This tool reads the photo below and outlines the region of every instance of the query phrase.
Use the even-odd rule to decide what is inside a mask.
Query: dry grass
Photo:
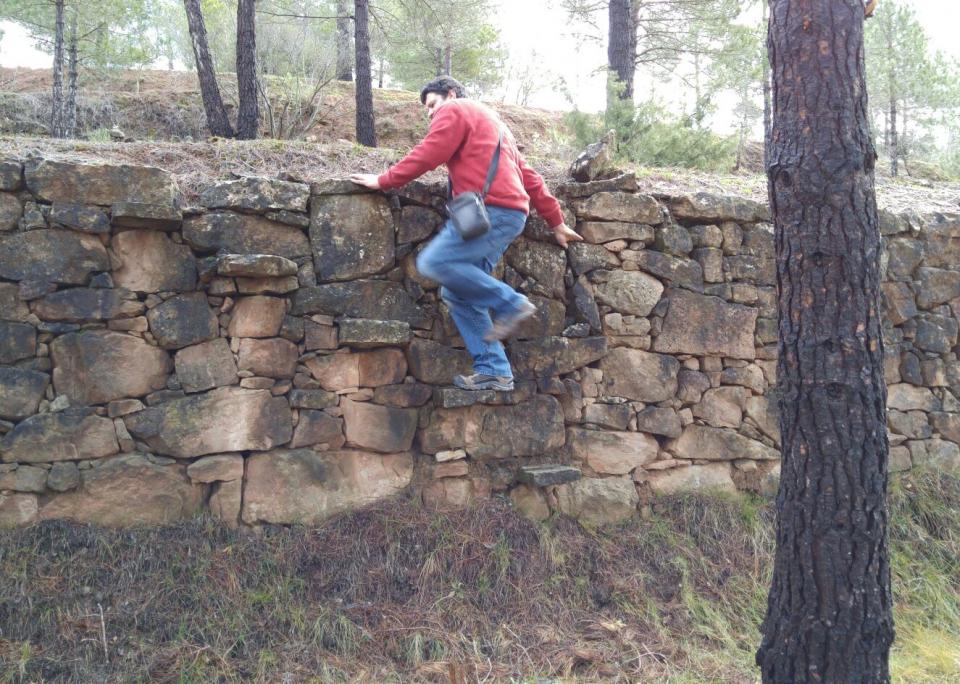
[[[771,508],[758,502],[701,496],[660,499],[649,518],[617,527],[588,529],[561,517],[541,526],[525,520],[500,500],[461,512],[434,513],[402,499],[334,519],[319,527],[266,527],[260,535],[229,531],[209,519],[199,519],[168,528],[118,531],[51,522],[0,534],[0,681],[9,682],[248,682],[413,682],[556,681],[746,683],[757,681],[752,661],[763,612],[773,549]],[[919,473],[892,493],[891,549],[894,562],[898,639],[893,656],[894,681],[913,684],[957,682],[960,668],[960,479]]]

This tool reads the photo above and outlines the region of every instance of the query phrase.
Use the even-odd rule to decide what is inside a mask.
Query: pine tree
[[[864,8],[861,0],[772,0],[768,39],[773,85],[771,148],[769,152],[768,185],[775,230],[779,312],[778,377],[782,458],[773,577],[757,660],[764,684],[803,682],[883,684],[889,681],[888,657],[894,636],[886,503],[888,451],[879,287],[881,247],[874,184],[875,153],[867,111],[863,46]]]

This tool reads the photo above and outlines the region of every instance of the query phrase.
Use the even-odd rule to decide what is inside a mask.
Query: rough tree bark
[[[259,104],[257,94],[255,11],[255,0],[239,0],[237,14],[236,68],[238,87],[238,106],[236,135],[237,139],[254,139],[258,137],[259,127]]]
[[[778,378],[782,456],[774,573],[757,661],[764,683],[874,684],[889,682],[888,656],[894,633],[887,535],[888,515],[886,501],[888,453],[879,292],[880,239],[874,188],[875,151],[869,126],[864,70],[862,0],[771,0],[768,44],[773,80],[773,109],[767,186],[775,227],[779,314]]]
[[[79,60],[78,49],[78,10],[74,6],[71,18],[70,35],[68,50],[67,94],[64,105],[63,116],[63,137],[71,138],[76,137],[78,84],[78,64]]]
[[[616,77],[622,87],[618,97],[622,100],[632,100],[636,54],[635,32],[631,0],[609,0],[608,63],[611,75]]]
[[[55,29],[52,83],[52,104],[51,135],[56,138],[64,138],[63,105],[64,30],[64,0],[55,0]]]
[[[762,75],[763,80],[762,87],[764,105],[763,116],[764,144],[763,167],[766,172],[767,167],[768,153],[770,145],[771,111],[771,96],[770,77],[771,79],[769,60],[763,60]],[[768,16],[769,12],[768,1],[762,2],[762,20],[764,24],[768,24],[769,18]]]
[[[360,144],[371,147],[377,146],[374,124],[374,115],[372,95],[372,79],[368,25],[369,21],[369,0],[355,0],[355,10],[354,14],[355,28],[356,76],[356,128],[357,140]]]
[[[351,48],[351,18],[348,12],[348,0],[338,0],[336,8],[337,17],[336,22],[336,79],[342,81],[353,81],[353,72]]]
[[[235,133],[228,119],[217,82],[212,60],[208,47],[207,35],[199,0],[184,0],[189,29],[198,75],[202,99],[209,129],[214,136],[233,138]]]

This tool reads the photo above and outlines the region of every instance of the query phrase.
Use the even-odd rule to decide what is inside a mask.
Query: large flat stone
[[[155,167],[135,165],[88,164],[37,159],[32,159],[25,162],[24,175],[27,187],[36,197],[47,202],[71,202],[80,204],[109,205],[119,202],[133,202],[175,205],[179,195],[177,185],[169,172]]]
[[[218,211],[189,218],[183,221],[183,238],[194,248],[201,251],[225,252],[235,254],[274,254],[292,259],[311,255],[310,243],[306,234],[300,228],[269,220],[257,215],[240,214],[228,211]]]
[[[399,493],[409,485],[413,474],[413,457],[408,453],[384,455],[348,450],[317,453],[311,449],[283,450],[252,455],[248,460],[246,481],[244,489],[242,517],[245,523],[314,524],[339,513],[359,508]]]
[[[203,485],[192,483],[186,474],[186,466],[179,464],[156,465],[140,454],[124,454],[107,460],[93,468],[81,471],[81,482],[79,488],[54,496],[40,508],[39,518],[43,520],[68,519],[78,522],[114,527],[123,527],[137,525],[164,525],[191,518],[199,514],[202,508],[205,489]]]
[[[654,493],[666,495],[709,490],[719,490],[729,492],[736,492],[736,487],[731,475],[731,467],[729,463],[712,463],[704,465],[696,465],[649,472],[646,477],[646,481]]]
[[[110,232],[110,220],[105,212],[101,208],[70,203],[54,202],[51,208],[49,217],[50,223],[88,233],[103,234]]]
[[[200,193],[200,204],[211,209],[232,209],[262,212],[273,210],[285,210],[305,213],[309,197],[309,186],[305,184],[264,178],[243,178],[237,180],[221,182],[207,188]]]
[[[238,380],[236,362],[225,337],[212,340],[183,348],[176,352],[175,363],[177,377],[184,391],[189,392],[197,392],[220,386],[235,384]]]
[[[338,337],[340,345],[356,348],[365,348],[394,345],[398,346],[406,344],[410,338],[410,324],[403,321],[382,321],[366,319],[345,319],[340,321]]]
[[[680,458],[691,459],[720,460],[751,459],[756,460],[777,460],[780,456],[778,451],[730,430],[695,424],[686,426],[680,438],[667,442],[665,449]]]
[[[214,310],[209,306],[205,294],[200,292],[173,296],[149,311],[147,317],[151,331],[160,347],[167,349],[178,349],[216,338],[219,333],[219,324]]]
[[[253,338],[244,338],[240,340],[237,365],[239,369],[253,372],[257,376],[273,378],[294,378],[298,357],[298,350],[297,345],[287,340],[280,338],[257,339]]]
[[[607,354],[607,337],[572,338],[560,337],[548,337],[527,342],[514,342],[509,345],[509,357],[513,364],[515,377],[522,379],[538,377],[548,377],[568,373],[601,359]]]
[[[0,320],[0,364],[11,364],[22,359],[26,359],[34,356],[36,352],[36,328],[28,323]]]
[[[0,193],[0,231],[10,231],[17,227],[23,212],[23,206],[14,194]]]
[[[110,331],[91,330],[60,335],[51,344],[51,355],[53,362],[53,383],[57,393],[66,395],[73,404],[83,405],[104,403],[128,397],[141,397],[166,386],[166,378],[172,366],[169,355],[163,350],[149,344],[140,337]]]
[[[472,358],[467,351],[446,346],[424,338],[414,338],[407,349],[406,356],[411,374],[420,382],[436,385],[445,385],[452,384],[454,376],[459,374],[470,373],[472,369]]]
[[[431,325],[431,319],[425,310],[416,304],[400,283],[383,280],[359,280],[343,283],[332,283],[311,287],[301,288],[294,293],[290,315],[321,314],[365,319],[405,321],[415,328],[428,329]]]
[[[662,401],[672,398],[677,391],[680,363],[671,356],[626,348],[615,348],[599,363],[604,375],[603,392],[606,396],[619,397],[651,403]]]
[[[225,254],[219,256],[217,262],[217,273],[222,276],[237,276],[258,278],[292,276],[296,275],[298,268],[296,262],[281,256],[270,254]]]
[[[325,450],[338,449],[345,444],[344,428],[344,422],[342,418],[333,416],[321,410],[312,410],[306,409],[300,411],[299,418],[289,448],[298,448],[307,446],[322,445]]]
[[[603,478],[585,478],[568,484],[558,485],[555,491],[559,512],[591,525],[611,524],[624,521],[635,514],[639,499],[634,483],[628,475]]]
[[[132,229],[114,235],[111,244],[112,250],[120,262],[120,266],[111,272],[115,285],[137,292],[152,293],[166,291],[185,292],[195,290],[197,282],[197,270],[195,258],[187,245],[175,243],[164,233],[146,229]]]
[[[757,313],[755,308],[728,303],[717,297],[707,296],[683,290],[675,290],[669,294],[670,301],[660,334],[654,339],[653,347],[655,351],[673,354],[680,353],[720,356],[751,360],[755,358],[754,335]]]
[[[501,458],[544,455],[562,447],[565,440],[563,412],[559,402],[551,395],[538,395],[529,400],[515,405],[490,407],[485,410],[477,442],[465,446],[472,458]]]
[[[562,297],[564,293],[564,275],[566,268],[566,255],[563,249],[558,246],[532,240],[521,237],[514,241],[507,250],[505,254],[505,261],[520,274],[532,278],[544,288],[546,295]]]
[[[315,273],[319,282],[350,280],[381,273],[393,267],[395,254],[395,240],[393,219],[388,202],[382,195],[364,194],[314,196],[311,205],[310,241],[313,248]]]
[[[748,222],[767,221],[770,217],[769,209],[764,205],[747,199],[734,196],[722,196],[701,192],[674,198],[670,203],[670,211],[675,218],[686,221],[707,223],[723,221]]]
[[[418,413],[417,409],[404,409],[378,405],[367,402],[356,402],[343,398],[340,405],[343,413],[347,443],[352,446],[385,453],[408,451],[412,446],[413,439],[417,429]]]
[[[156,204],[124,201],[111,204],[111,220],[114,225],[124,227],[171,231],[179,229],[182,222],[182,211],[177,207],[167,204]]]
[[[239,299],[231,312],[231,318],[228,328],[228,334],[232,337],[246,337],[253,338],[272,337],[279,334],[284,319],[286,303],[282,298],[266,296],[247,296]]]
[[[34,311],[41,319],[49,321],[81,322],[140,316],[145,310],[144,304],[138,301],[133,293],[125,290],[77,287],[51,293],[34,303]]]
[[[233,387],[221,387],[205,393],[165,402],[123,417],[124,422],[133,436],[144,441],[157,453],[184,458],[216,453],[250,450],[267,450],[289,441],[292,435],[292,418],[287,400],[283,397],[273,397],[268,390],[249,390]]]
[[[579,219],[586,220],[596,220],[648,224],[658,224],[662,221],[660,204],[652,197],[647,195],[620,192],[599,192],[583,200],[577,200],[573,202],[574,211]]]
[[[117,453],[120,449],[112,420],[94,415],[90,410],[69,408],[62,411],[35,415],[20,422],[0,442],[0,455],[4,462],[39,463],[72,460],[97,459]]]
[[[626,474],[656,459],[658,454],[658,444],[656,439],[650,435],[638,432],[625,432],[598,430],[589,430],[577,427],[569,427],[567,431],[567,444],[572,456],[584,462],[597,473],[619,475]]]
[[[0,367],[0,419],[18,421],[36,413],[39,403],[51,378],[45,373],[25,369],[5,367]]]
[[[662,283],[654,277],[639,271],[628,271],[616,270],[611,272],[601,281],[594,285],[594,294],[597,301],[607,305],[616,311],[639,316],[647,316],[658,302],[664,290]]]
[[[36,281],[80,285],[85,284],[92,273],[110,270],[110,262],[106,251],[98,237],[69,230],[51,229],[16,233],[0,238],[0,277],[18,281]]]

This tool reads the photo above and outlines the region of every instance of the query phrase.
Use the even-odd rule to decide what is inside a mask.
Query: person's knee
[[[434,280],[438,280],[439,270],[439,266],[438,262],[433,254],[434,250],[426,249],[417,256],[415,263],[418,273],[427,278]]]

